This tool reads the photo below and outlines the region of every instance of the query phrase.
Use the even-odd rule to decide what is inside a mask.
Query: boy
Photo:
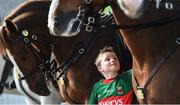
[[[129,70],[119,75],[118,72],[120,69],[120,65],[118,59],[118,58],[112,47],[105,46],[100,52],[96,59],[95,64],[97,67],[97,68],[99,71],[105,78],[104,80],[101,80],[94,85],[92,92],[90,97],[89,104],[110,105],[129,104],[131,104],[133,99],[133,94],[131,74],[132,74],[132,70]]]

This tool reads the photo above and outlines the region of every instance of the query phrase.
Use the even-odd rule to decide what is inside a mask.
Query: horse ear
[[[17,33],[18,31],[17,26],[10,20],[5,20],[6,25],[8,30],[12,32]]]

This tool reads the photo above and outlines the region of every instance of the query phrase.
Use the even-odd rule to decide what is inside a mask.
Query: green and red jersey
[[[133,96],[132,81],[132,70],[129,70],[124,73],[123,73],[112,80],[101,80],[94,85],[92,92],[90,97],[89,104],[93,104],[106,105],[116,105],[127,104],[131,104],[133,100]]]

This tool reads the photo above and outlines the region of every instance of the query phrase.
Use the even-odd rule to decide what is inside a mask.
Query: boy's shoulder
[[[132,77],[132,69],[128,70],[124,72],[122,72],[121,76],[120,74],[121,78],[127,79],[131,79]]]
[[[122,75],[132,75],[132,69],[130,69],[122,73]]]

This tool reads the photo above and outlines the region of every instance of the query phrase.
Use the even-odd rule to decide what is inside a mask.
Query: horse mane
[[[21,4],[17,7],[16,7],[14,11],[13,11],[2,20],[4,21],[8,19],[11,20],[18,16],[19,15],[26,12],[41,10],[46,10],[44,9],[49,10],[49,8],[51,1],[47,0],[29,0],[27,1],[26,1]]]

